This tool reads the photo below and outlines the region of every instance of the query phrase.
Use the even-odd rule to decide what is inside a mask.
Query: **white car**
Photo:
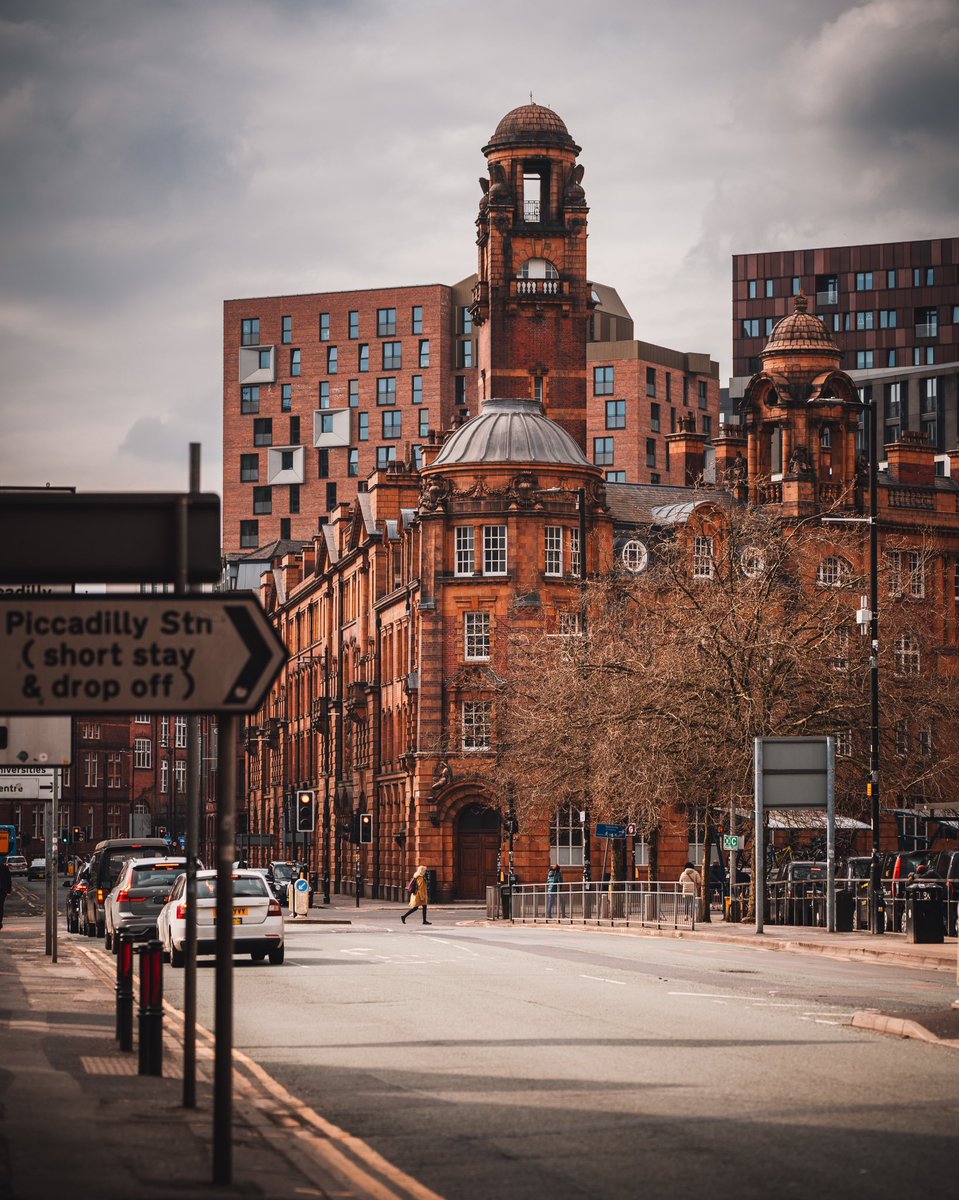
[[[9,869],[12,876],[24,876],[28,875],[28,864],[26,858],[21,855],[9,855],[6,860]]]
[[[104,901],[105,948],[116,953],[118,949],[117,937],[121,933],[131,933],[136,939],[156,936],[157,921],[161,906],[167,902],[177,879],[186,869],[186,859],[182,857],[129,859],[124,865],[117,882]]]
[[[282,964],[284,957],[284,924],[281,908],[260,872],[248,869],[236,869],[232,873],[234,895],[232,917],[234,954],[249,953],[255,963],[267,958],[272,965]],[[160,911],[158,919],[158,935],[172,967],[182,967],[184,960],[186,933],[186,875],[181,875],[176,881],[168,901]],[[197,872],[197,951],[199,955],[214,955],[216,948],[216,870],[206,870]]]

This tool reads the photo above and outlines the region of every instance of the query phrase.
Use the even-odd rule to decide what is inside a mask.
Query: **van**
[[[159,857],[168,854],[168,844],[164,838],[127,838],[101,841],[96,846],[90,861],[87,889],[81,902],[80,928],[90,937],[103,937],[105,933],[104,901],[117,882],[125,863],[133,858]]]

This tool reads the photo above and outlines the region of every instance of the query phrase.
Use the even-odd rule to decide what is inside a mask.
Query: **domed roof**
[[[485,400],[481,413],[467,422],[452,434],[428,470],[450,466],[504,463],[562,465],[595,469],[567,431],[545,415],[542,405],[536,400],[510,398]]]
[[[764,361],[771,356],[796,353],[824,353],[838,361],[840,354],[839,348],[828,333],[821,319],[807,311],[808,301],[804,293],[800,292],[795,298],[794,312],[781,319],[773,329],[769,339],[761,355]]]
[[[524,145],[558,145],[572,148],[578,153],[580,148],[576,146],[563,120],[550,108],[533,103],[513,109],[501,119],[484,152],[500,147]]]

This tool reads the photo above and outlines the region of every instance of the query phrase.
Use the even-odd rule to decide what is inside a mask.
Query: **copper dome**
[[[816,353],[829,355],[839,361],[840,350],[826,329],[821,319],[807,311],[808,301],[804,293],[800,292],[795,298],[794,312],[781,319],[773,329],[769,339],[761,355],[762,359],[784,354]]]
[[[573,141],[563,120],[552,109],[533,103],[514,108],[501,119],[484,152],[500,147],[538,145],[554,145],[572,148],[577,154],[580,149]]]

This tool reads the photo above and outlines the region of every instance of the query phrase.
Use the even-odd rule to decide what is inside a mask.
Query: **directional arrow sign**
[[[52,799],[54,785],[54,772],[43,768],[29,767],[27,768],[0,768],[0,798],[11,799]]]
[[[250,712],[256,709],[289,655],[257,601],[251,596],[131,596],[108,594],[99,597],[83,596],[0,598],[0,712],[18,715],[89,713]]]

